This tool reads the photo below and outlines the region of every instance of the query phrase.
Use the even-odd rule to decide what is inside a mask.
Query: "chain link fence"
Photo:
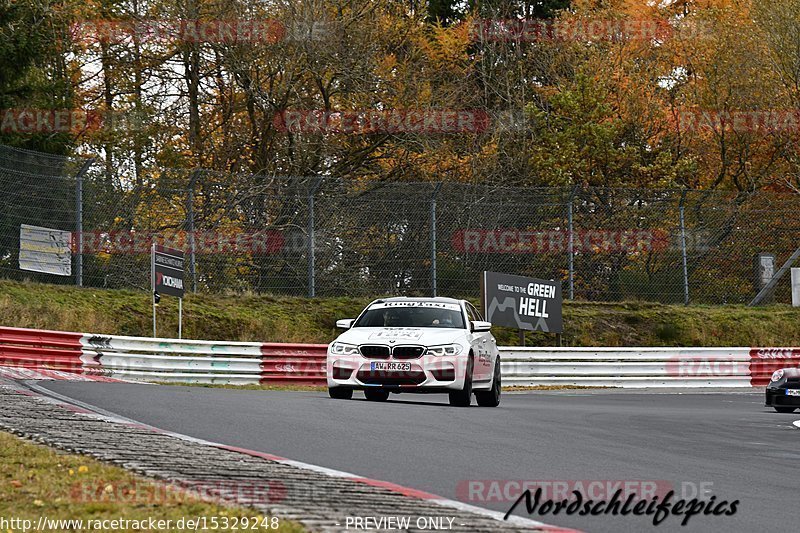
[[[779,266],[800,246],[800,228],[796,221],[800,194],[592,188],[514,188],[482,184],[385,182],[223,173],[201,170],[159,170],[140,173],[139,180],[108,178],[103,165],[0,146],[0,273],[4,278],[100,287],[149,290],[151,241],[187,252],[187,289],[200,292],[240,292],[316,296],[408,294],[478,297],[481,272],[487,270],[561,280],[566,297],[591,301],[644,301],[715,304],[751,302],[759,288],[755,257],[760,253],[774,254]],[[70,232],[72,274],[65,277],[19,269],[20,227],[23,223]],[[790,302],[789,275],[778,284],[769,301]]]

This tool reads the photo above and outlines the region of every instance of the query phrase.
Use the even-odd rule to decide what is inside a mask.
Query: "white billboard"
[[[20,233],[19,268],[23,270],[53,274],[63,276],[71,276],[71,253],[70,246],[71,232],[23,224],[20,225]]]

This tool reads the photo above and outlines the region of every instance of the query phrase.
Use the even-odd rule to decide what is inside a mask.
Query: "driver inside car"
[[[449,313],[448,313],[439,319],[435,320],[435,325],[440,325],[438,326],[448,328],[452,328],[454,327],[452,318]]]
[[[402,319],[398,311],[399,310],[389,309],[384,314],[384,327],[398,327],[402,325]]]

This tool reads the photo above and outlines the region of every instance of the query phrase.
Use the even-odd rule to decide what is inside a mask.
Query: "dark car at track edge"
[[[779,413],[790,413],[800,407],[800,368],[784,368],[775,371],[772,375],[769,383],[766,388],[766,392],[765,406],[772,407]]]

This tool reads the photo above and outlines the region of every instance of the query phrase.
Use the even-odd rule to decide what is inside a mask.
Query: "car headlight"
[[[426,351],[426,355],[443,356],[453,356],[457,355],[462,352],[462,347],[457,344],[448,344],[450,345],[445,345],[428,347]]]
[[[784,375],[784,371],[783,369],[779,369],[774,372],[771,377],[771,382],[775,382],[780,380],[783,376]]]
[[[355,355],[359,354],[358,348],[357,346],[339,342],[335,342],[331,347],[331,353],[338,355]]]

